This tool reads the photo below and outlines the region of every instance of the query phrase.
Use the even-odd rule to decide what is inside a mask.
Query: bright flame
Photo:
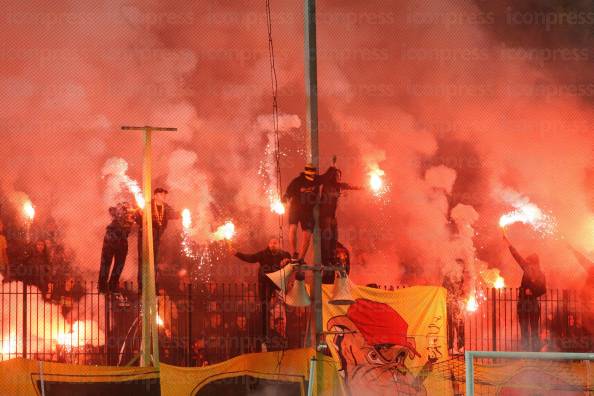
[[[191,228],[192,222],[191,213],[189,209],[185,208],[182,212],[181,214],[182,218],[182,225],[186,230]]]
[[[537,231],[548,234],[552,234],[555,230],[556,226],[554,218],[544,213],[539,207],[525,199],[522,199],[512,204],[516,209],[501,216],[499,220],[499,226],[503,228],[514,223],[518,222],[529,225]]]
[[[385,190],[385,186],[384,182],[383,177],[385,173],[382,169],[374,168],[368,173],[369,177],[369,186],[374,195],[378,196],[382,194]]]
[[[467,300],[466,309],[469,312],[476,312],[478,309],[478,303],[475,295],[472,293]]]
[[[15,357],[14,354],[16,354],[17,350],[16,337],[13,333],[9,337],[9,339],[5,339],[2,341],[1,352],[3,360],[13,357]]]
[[[128,188],[134,196],[136,202],[139,208],[144,209],[145,205],[145,200],[142,192],[136,181],[129,179],[130,180],[126,183]]]
[[[214,238],[217,240],[221,240],[223,239],[227,240],[231,240],[235,234],[235,226],[233,222],[229,221],[226,222],[226,223],[221,226],[219,226],[214,234]]]
[[[285,212],[285,207],[281,201],[279,200],[275,200],[271,205],[271,211],[279,215],[283,215]]]
[[[31,201],[26,201],[23,206],[23,212],[26,218],[30,221],[31,221],[34,219],[35,213],[35,209],[32,204]]]
[[[503,277],[499,276],[498,276],[494,283],[494,288],[499,289],[501,289],[505,287],[505,281]]]
[[[59,332],[55,338],[56,343],[67,348],[72,348],[81,347],[85,345],[91,345],[96,346],[105,344],[105,336],[103,332],[97,329],[97,323],[93,321],[76,321],[72,326],[70,332]]]
[[[156,316],[156,323],[157,325],[162,327],[164,326],[164,322],[158,313]]]
[[[497,268],[491,268],[480,272],[481,277],[486,285],[488,285],[488,287],[492,287],[497,289],[501,289],[505,287],[505,282],[504,278],[500,274],[500,270]]]

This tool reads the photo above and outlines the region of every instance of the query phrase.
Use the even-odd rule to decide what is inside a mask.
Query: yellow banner
[[[80,366],[48,362],[42,362],[18,358],[0,362],[0,395],[37,396],[41,395],[50,396],[77,395],[130,395],[139,394],[153,396],[159,396],[159,372],[153,368]]]
[[[313,349],[298,349],[264,353],[246,354],[220,363],[198,368],[185,368],[161,364],[161,390],[163,396],[208,396],[267,394],[276,394],[285,396],[304,396],[308,388],[310,359],[315,355]],[[324,390],[318,394],[331,395],[333,389],[340,389],[339,385],[335,383],[337,376],[334,361],[327,359],[318,363],[324,366],[324,381],[321,385]]]
[[[434,364],[447,360],[446,301],[446,290],[440,287],[418,286],[392,291],[356,286],[352,286],[352,293],[355,303],[351,305],[335,305],[329,304],[334,289],[333,285],[324,285],[323,319],[325,330],[331,333],[326,338],[329,347],[340,368],[340,372],[351,394],[393,395],[398,394],[433,394],[427,389]]]

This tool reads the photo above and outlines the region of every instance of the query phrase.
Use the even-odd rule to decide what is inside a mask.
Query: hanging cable
[[[272,114],[274,138],[276,181],[276,186],[277,198],[280,200],[282,196],[282,181],[280,165],[280,154],[279,131],[278,98],[278,83],[275,65],[274,48],[272,34],[272,25],[270,5],[270,0],[266,0],[266,15],[267,21],[268,43],[270,70],[272,94]],[[279,235],[278,237],[282,248],[283,244],[283,214],[278,214],[279,228]]]

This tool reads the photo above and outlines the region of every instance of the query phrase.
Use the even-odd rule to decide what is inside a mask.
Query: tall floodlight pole
[[[304,33],[306,97],[306,107],[307,151],[310,161],[314,167],[319,168],[318,115],[317,76],[316,18],[315,5],[315,0],[305,0],[304,18],[305,16]],[[313,306],[311,319],[314,325],[313,344],[316,349],[317,361],[321,358],[320,353],[317,349],[319,342],[323,336],[322,299],[321,245],[320,231],[318,218],[319,208],[317,204],[314,209],[314,216],[316,220],[313,235],[313,250],[314,256],[313,263],[317,270],[313,271]],[[322,364],[316,364],[314,372],[315,378],[310,378],[310,382],[314,381],[318,389],[323,377]]]
[[[144,204],[142,222],[143,237],[142,246],[142,295],[141,299],[142,305],[142,335],[140,359],[140,366],[147,367],[152,365],[157,368],[159,367],[159,357],[158,334],[156,319],[157,313],[155,283],[154,258],[154,246],[152,224],[152,189],[151,185],[152,173],[151,165],[152,163],[152,131],[177,131],[177,128],[169,128],[146,126],[141,127],[135,126],[123,126],[121,130],[139,130],[144,131],[143,179],[143,188]]]

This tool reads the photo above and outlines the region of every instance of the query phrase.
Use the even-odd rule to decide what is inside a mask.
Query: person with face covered
[[[252,254],[247,254],[239,252],[231,248],[231,253],[244,262],[253,263],[259,263],[258,280],[258,294],[261,311],[261,336],[265,338],[268,336],[270,324],[270,302],[275,292],[279,288],[265,275],[278,271],[288,263],[291,258],[289,253],[280,249],[278,238],[271,238],[266,249]]]
[[[318,201],[319,189],[319,185],[317,179],[317,168],[311,164],[307,164],[304,171],[289,184],[285,193],[282,199],[283,203],[289,203],[289,242],[293,259],[303,259],[308,251],[315,223],[314,214],[314,208]],[[297,250],[297,232],[299,224],[301,227],[301,245],[299,253]]]
[[[318,181],[321,187],[321,191],[319,203],[319,219],[321,238],[321,253],[323,265],[330,266],[341,265],[338,248],[346,250],[338,241],[338,227],[336,213],[339,198],[344,190],[360,190],[360,187],[356,187],[346,183],[341,182],[341,171],[334,166],[330,166],[325,173],[319,176]],[[330,284],[334,282],[335,271],[323,271],[323,283]]]
[[[540,267],[539,255],[533,253],[524,258],[510,243],[504,232],[503,237],[513,257],[523,270],[523,274],[520,287],[517,308],[518,319],[520,324],[522,346],[524,350],[535,351],[540,351],[539,327],[540,321],[540,303],[537,299],[546,293],[546,278]]]
[[[119,203],[114,207],[110,207],[109,210],[112,220],[106,228],[102,249],[98,288],[99,293],[118,292],[119,284],[119,280],[124,267],[128,251],[128,237],[130,233],[133,222],[133,212],[128,202]]]

